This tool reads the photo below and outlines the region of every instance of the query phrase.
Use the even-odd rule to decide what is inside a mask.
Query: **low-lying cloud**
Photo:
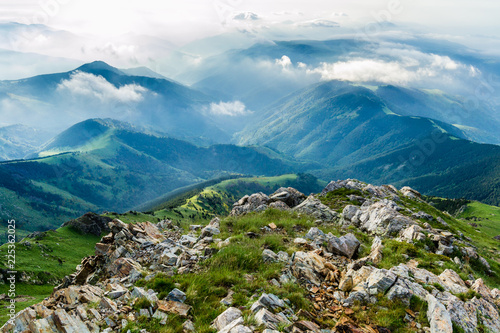
[[[247,21],[255,21],[260,19],[259,15],[255,14],[257,13],[249,12],[244,12],[242,13],[236,14],[233,18],[234,20]]]
[[[307,64],[303,62],[295,62],[291,56],[286,55],[274,60],[275,67],[282,70],[282,74],[289,76],[292,72],[298,79],[307,76],[321,81],[338,80],[359,83],[370,82],[408,86],[429,84],[442,87],[450,84],[454,84],[458,81],[479,76],[481,72],[475,67],[455,60],[449,57],[430,53],[426,53],[413,49],[398,48],[393,45],[386,45],[372,50],[366,50],[357,54],[350,54],[342,55],[338,61],[324,62],[317,64]]]
[[[148,90],[140,85],[130,84],[119,87],[116,87],[101,76],[97,76],[93,74],[78,71],[70,75],[70,79],[61,81],[57,88],[58,91],[64,92],[68,92],[73,95],[94,98],[104,103],[115,102],[127,103],[134,102],[138,102],[142,101],[144,97],[143,94]]]
[[[245,104],[239,101],[232,102],[227,102],[211,103],[208,109],[210,114],[220,116],[241,116],[249,114],[253,112],[246,108]]]
[[[387,84],[407,85],[413,83],[430,79],[438,78],[442,79],[452,75],[460,75],[465,74],[474,75],[477,71],[475,68],[459,63],[446,56],[441,56],[433,54],[429,54],[419,58],[407,58],[390,61],[376,59],[356,59],[331,63],[321,63],[318,67],[311,69],[307,69],[308,73],[315,74],[320,74],[322,80],[339,80],[355,82],[377,82]]]

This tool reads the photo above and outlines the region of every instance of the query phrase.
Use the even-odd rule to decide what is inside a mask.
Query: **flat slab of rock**
[[[212,324],[213,327],[217,329],[217,331],[220,331],[233,322],[239,318],[242,318],[242,312],[238,309],[234,307],[230,307],[217,317]]]
[[[452,321],[449,313],[446,309],[444,305],[437,300],[432,294],[428,294],[426,298],[428,305],[427,317],[430,323],[431,333],[453,333]]]
[[[191,308],[191,306],[179,302],[171,301],[164,301],[160,300],[157,304],[159,310],[164,312],[177,314],[181,316],[186,317]]]
[[[335,254],[347,257],[350,259],[356,255],[361,243],[357,239],[351,232],[339,238],[335,237],[329,237],[327,245],[327,250],[332,253]]]

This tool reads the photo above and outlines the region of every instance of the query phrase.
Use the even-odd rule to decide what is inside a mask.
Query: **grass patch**
[[[269,281],[280,277],[284,263],[265,263],[262,258],[263,249],[268,248],[274,251],[280,251],[292,252],[291,242],[287,241],[289,235],[283,234],[264,234],[257,238],[249,238],[244,235],[251,227],[250,221],[263,226],[272,221],[286,230],[293,232],[290,213],[271,210],[269,212],[241,217],[242,222],[238,223],[239,219],[228,218],[222,222],[222,230],[229,228],[237,229],[239,233],[234,237],[229,245],[223,248],[212,257],[201,264],[201,272],[170,276],[159,274],[153,279],[149,281],[142,280],[138,283],[159,293],[161,298],[165,296],[175,287],[185,292],[187,297],[185,303],[191,305],[193,321],[198,332],[213,332],[210,323],[227,308],[219,302],[227,295],[229,290],[233,290],[233,306],[242,308],[247,320],[251,321],[250,305],[257,299],[252,299],[252,295],[259,295],[265,292],[274,294],[283,299],[288,299],[295,309],[310,309],[311,304],[306,297],[307,292],[297,284],[286,284],[279,287],[272,285]],[[152,332],[174,332],[179,323],[177,318],[170,315],[165,327],[157,327],[151,322],[140,322],[127,328],[129,329],[145,328]]]
[[[17,283],[16,286],[16,294],[20,299],[25,299],[16,303],[16,313],[32,305],[36,304],[40,302],[45,298],[49,296],[52,292],[54,287],[53,285],[31,285],[27,284]],[[11,303],[7,300],[2,300],[0,303],[0,326],[6,323],[9,319],[7,306]],[[9,285],[0,285],[0,293],[8,293],[9,289]],[[23,295],[28,297],[22,297]]]
[[[343,188],[339,188],[339,189],[329,192],[324,196],[319,197],[322,203],[339,212],[341,212],[344,207],[349,204],[354,205],[361,205],[361,203],[357,201],[353,201],[349,200],[348,195],[354,195],[364,197],[363,193],[361,191],[352,189]]]
[[[35,284],[57,283],[59,279],[74,272],[76,266],[81,262],[82,258],[94,254],[95,248],[95,244],[100,240],[101,236],[87,235],[83,235],[69,227],[64,227],[58,229],[45,232],[41,238],[37,239],[26,239],[16,244],[16,270],[25,272],[33,276],[32,283]],[[7,261],[5,255],[7,252],[7,245],[0,246],[0,268],[6,269]]]

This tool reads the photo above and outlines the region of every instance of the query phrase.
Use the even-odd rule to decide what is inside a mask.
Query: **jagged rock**
[[[297,279],[301,280],[301,279],[318,286],[320,285],[322,280],[320,272],[324,269],[324,259],[320,256],[314,252],[307,252],[297,251],[292,259],[292,263],[291,268],[293,274]]]
[[[448,311],[450,315],[451,321],[461,328],[467,333],[472,333],[477,332],[477,316],[471,308],[472,306],[470,302],[464,303],[454,295],[448,294],[444,300],[443,298],[443,304],[445,304]]]
[[[428,304],[427,317],[430,323],[431,333],[453,333],[452,321],[449,313],[446,309],[444,305],[437,300],[432,294],[428,294],[426,298]]]
[[[270,204],[269,205],[270,208],[273,208],[284,211],[290,211],[291,209],[288,205],[283,202],[279,201],[275,201],[277,202],[273,202]]]
[[[179,302],[169,301],[164,301],[160,300],[157,302],[158,308],[159,310],[164,312],[177,314],[178,315],[185,317],[187,316],[189,311],[191,308],[191,306]]]
[[[466,293],[468,290],[464,282],[456,272],[452,270],[448,269],[447,269],[440,274],[438,278],[441,280],[441,285],[447,290],[453,293],[457,294],[462,293]]]
[[[162,253],[162,254],[160,258],[160,262],[165,265],[170,266],[175,266],[178,260],[178,256],[173,253],[170,252]]]
[[[231,323],[239,318],[242,318],[242,313],[239,309],[232,307],[230,307],[217,317],[212,324],[213,327],[219,331],[223,330],[223,329]]]
[[[370,275],[367,280],[366,284],[366,288],[371,295],[375,295],[379,293],[385,293],[388,289],[392,287],[396,281],[397,275],[387,270],[383,269],[375,269]]]
[[[252,333],[253,331],[249,328],[240,324],[230,329],[228,332],[229,333]],[[226,333],[223,331],[221,331],[221,333]]]
[[[281,316],[277,315],[274,314],[265,308],[261,308],[255,315],[255,319],[259,325],[264,325],[266,328],[277,329],[278,325],[281,323],[291,324],[291,322],[287,319]]]
[[[230,290],[229,289],[228,295],[219,302],[227,306],[231,306],[233,302],[233,297],[234,291]]]
[[[220,225],[220,221],[218,218],[214,218],[206,227],[205,226],[202,230],[200,237],[201,238],[209,237],[220,234],[220,230],[219,229]]]
[[[384,199],[371,204],[366,203],[360,208],[354,211],[352,207],[346,206],[343,213],[341,224],[345,226],[353,225],[361,230],[373,235],[385,236],[388,235],[395,235],[408,226],[416,224],[413,220],[403,215],[397,211],[397,204],[389,200]]]
[[[328,193],[336,190],[342,188],[361,191],[365,184],[357,180],[353,179],[346,179],[348,180],[344,180],[332,181],[325,187],[321,193],[322,197]]]
[[[384,247],[382,244],[382,240],[379,236],[375,236],[372,243],[371,250],[369,257],[369,259],[373,264],[377,264],[381,262],[382,258],[382,251]]]
[[[297,190],[290,187],[286,188],[282,187],[269,196],[271,202],[275,202],[279,201],[285,203],[288,207],[292,208],[298,205],[303,202],[307,198],[304,194]]]
[[[441,280],[434,274],[424,269],[421,269],[414,267],[409,266],[414,278],[416,282],[426,284],[432,285],[433,284],[441,284]]]
[[[118,234],[121,230],[126,229],[127,229],[127,224],[126,224],[122,221],[118,219],[113,219],[112,221],[108,223],[108,227],[114,235]]]
[[[481,256],[479,256],[479,260],[481,264],[489,270],[491,269],[490,265],[489,264],[486,260],[486,259]]]
[[[117,289],[119,290],[114,290],[109,292],[108,295],[109,298],[112,299],[116,299],[124,295],[129,292],[125,289]]]
[[[131,294],[132,299],[133,298],[144,298],[154,305],[158,302],[158,298],[153,290],[149,290],[147,293],[143,288],[139,287],[133,287]]]
[[[111,311],[116,312],[117,310],[117,306],[115,302],[110,299],[106,297],[102,297],[100,301],[100,307],[111,310]]]
[[[196,243],[198,239],[192,236],[188,235],[183,235],[179,241],[180,243],[181,244],[188,247],[193,247]]]
[[[346,276],[346,277],[342,279],[339,283],[338,289],[345,292],[350,292],[352,289],[354,284],[353,283],[353,278],[350,276]]]
[[[59,331],[67,333],[80,332],[85,333],[90,332],[86,325],[81,321],[79,317],[69,315],[64,309],[61,308],[54,310],[53,319],[56,326]]]
[[[267,249],[265,249],[264,251],[263,249],[262,257],[264,262],[278,262],[279,260],[279,258],[277,254],[271,250]]]
[[[90,234],[94,235],[99,236],[104,232],[108,232],[109,230],[108,223],[113,220],[111,218],[95,214],[96,213],[89,212],[78,218],[64,223],[62,227],[68,226],[76,230],[80,233],[85,234]]]
[[[316,240],[319,238],[321,238],[321,240],[326,240],[326,235],[321,230],[316,227],[313,227],[306,233],[305,238],[312,240]]]
[[[111,274],[115,275],[120,278],[126,277],[132,274],[133,270],[138,271],[142,270],[142,266],[134,260],[130,258],[118,258],[113,262],[109,265],[108,270]]]
[[[425,298],[428,293],[420,284],[412,282],[405,278],[400,277],[396,281],[392,287],[387,291],[386,296],[388,299],[392,299],[396,298],[401,300],[407,304],[409,304],[412,296],[415,295],[422,299],[426,299]]]
[[[187,321],[183,323],[183,328],[184,332],[195,332],[195,328],[193,322],[191,320],[187,320]]]
[[[166,300],[178,302],[183,303],[186,299],[186,294],[180,290],[176,288],[175,288],[167,295]]]
[[[400,191],[402,194],[402,195],[411,199],[416,199],[421,198],[421,194],[417,191],[411,188],[411,187],[406,186],[402,188],[401,187]]]
[[[422,219],[426,220],[431,221],[434,219],[433,216],[422,211],[419,211],[419,212],[412,214],[412,217],[416,219]]]
[[[483,278],[478,278],[471,287],[472,290],[478,293],[483,297],[490,298],[492,298],[491,290],[485,285],[483,280],[481,279]]]
[[[95,246],[96,255],[100,255],[98,254],[105,255],[107,253],[111,246],[109,244],[97,243]]]
[[[288,271],[284,273],[280,276],[279,282],[283,285],[284,284],[290,283],[294,283],[296,282],[296,278],[291,274],[292,273]]]
[[[252,305],[251,310],[252,312],[256,312],[258,311],[263,307],[274,311],[278,309],[286,307],[284,301],[280,299],[276,296],[272,294],[269,294],[263,293],[259,299]]]
[[[287,253],[283,251],[279,251],[278,254],[278,261],[282,262],[286,262],[285,263],[289,261],[289,257],[288,253]]]
[[[484,298],[480,298],[474,297],[471,301],[466,303],[472,305],[468,308],[470,312],[470,316],[475,315],[473,313],[480,314],[481,321],[485,328],[490,332],[500,332],[500,315],[496,307]]]
[[[472,259],[478,259],[479,256],[478,255],[475,249],[471,247],[465,247],[461,248],[463,255],[468,257]]]
[[[361,244],[353,234],[349,233],[339,238],[335,237],[329,237],[327,244],[327,250],[332,253],[335,254],[348,257],[350,259],[356,255],[360,245]]]
[[[230,214],[232,216],[238,216],[243,215],[250,212],[257,212],[265,210],[268,206],[270,199],[268,196],[263,193],[255,193],[250,196],[246,196],[241,199],[234,205],[232,210]]]
[[[422,232],[423,229],[418,225],[412,225],[407,228],[403,230],[402,230],[400,238],[403,241],[409,242],[413,242],[414,240],[419,241],[419,240],[423,240],[427,237]]]
[[[321,332],[320,327],[316,324],[310,321],[306,321],[302,320],[294,323],[294,326],[303,331],[308,332],[312,332],[317,333]]]
[[[438,246],[438,251],[437,249],[436,254],[445,255],[445,256],[449,256],[453,253],[454,249],[454,247],[453,246],[449,246],[440,242]]]
[[[312,216],[317,219],[325,221],[334,221],[339,217],[338,213],[334,211],[327,206],[322,204],[320,200],[311,195],[307,199],[297,206],[293,208],[294,211],[308,215]]]
[[[300,245],[304,245],[307,244],[307,240],[303,238],[295,238],[293,242],[294,242],[294,244]]]
[[[342,217],[347,220],[350,221],[354,218],[359,211],[360,209],[359,210],[358,206],[350,205],[346,205],[348,206],[345,206],[342,213]]]

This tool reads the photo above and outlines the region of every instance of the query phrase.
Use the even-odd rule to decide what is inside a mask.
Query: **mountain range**
[[[20,229],[33,230],[44,230],[83,212],[90,211],[125,211],[180,187],[231,173],[262,175],[275,175],[300,169],[305,164],[292,161],[268,149],[255,147],[240,147],[232,145],[215,145],[208,147],[200,147],[184,141],[141,131],[131,125],[114,120],[91,119],[75,125],[60,134],[44,146],[34,159],[0,162],[0,193],[2,204],[0,214],[7,219],[15,216]]]
[[[0,82],[1,113],[4,122],[24,124],[0,128],[1,152],[0,175],[1,215],[5,218],[16,216],[23,230],[45,230],[87,211],[127,211],[158,199],[177,189],[220,177],[238,174],[253,175],[276,175],[292,172],[308,173],[323,180],[342,178],[362,178],[373,183],[409,184],[427,194],[452,197],[465,197],[496,205],[500,204],[500,146],[500,126],[495,97],[474,109],[466,95],[457,92],[468,90],[463,86],[446,89],[428,83],[432,89],[417,85],[400,85],[371,80],[361,83],[329,78],[318,71],[328,69],[331,64],[346,64],[346,55],[366,55],[377,43],[346,39],[323,41],[287,41],[261,42],[244,49],[226,51],[203,60],[203,66],[190,69],[173,80],[144,67],[120,69],[100,61],[85,64],[70,71]],[[420,40],[412,45],[409,41],[405,47],[414,47],[436,72],[448,66],[464,72],[499,71],[495,63],[451,44],[444,44],[440,53],[431,41]],[[180,82],[188,79],[194,81],[190,87]]]
[[[173,81],[160,78],[151,71],[140,69],[122,71],[103,62],[97,61],[79,67],[69,72],[43,75],[19,80],[0,81],[0,93],[3,97],[2,103],[9,105],[0,111],[5,122],[18,122],[59,133],[65,127],[90,118],[109,116],[116,119],[149,127],[176,137],[200,143],[226,142],[230,135],[220,129],[207,114],[210,104],[216,102],[209,96]],[[139,74],[139,76],[126,74],[127,72]]]

